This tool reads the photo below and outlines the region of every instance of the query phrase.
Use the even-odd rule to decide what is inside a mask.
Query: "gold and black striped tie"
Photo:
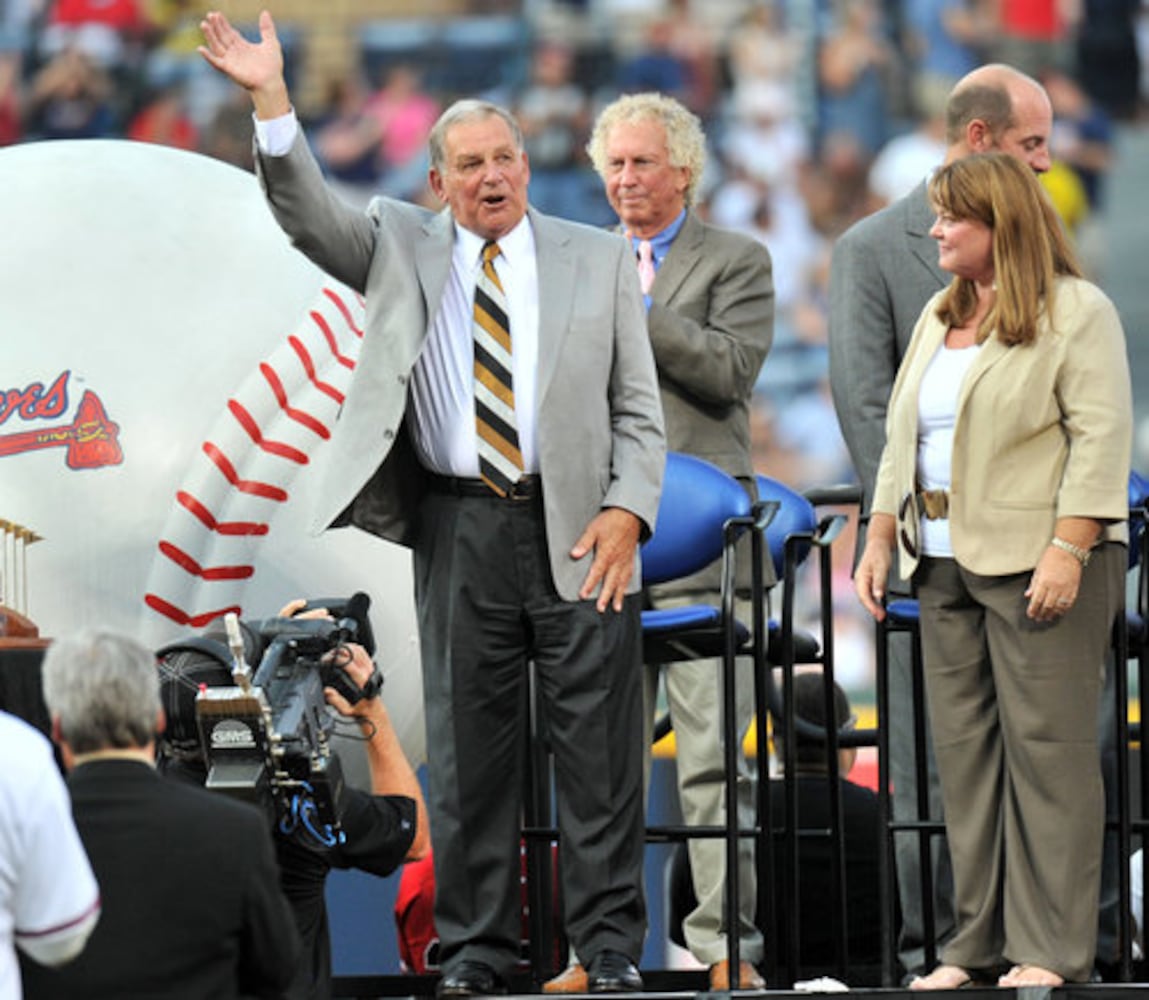
[[[480,473],[481,477],[498,496],[505,496],[519,479],[523,469],[514,407],[512,347],[505,294],[494,267],[494,260],[501,252],[497,242],[487,242],[482,249],[482,265],[476,287],[473,312],[474,344],[475,405]]]

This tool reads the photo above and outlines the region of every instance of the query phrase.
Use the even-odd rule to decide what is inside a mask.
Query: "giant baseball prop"
[[[407,552],[352,528],[307,536],[308,477],[331,432],[358,357],[363,309],[357,294],[329,279],[293,250],[274,222],[252,175],[202,156],[122,140],[34,143],[0,150],[5,223],[0,234],[0,529],[3,602],[27,613],[48,637],[96,623],[130,630],[155,647],[204,628],[228,610],[247,617],[268,617],[292,597],[346,597],[356,590],[368,591],[389,707],[409,754],[423,758],[421,686]]]

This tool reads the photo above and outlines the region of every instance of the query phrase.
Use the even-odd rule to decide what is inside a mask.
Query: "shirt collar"
[[[661,262],[668,252],[671,245],[684,224],[686,216],[685,207],[672,222],[665,228],[650,239],[653,254],[656,264]],[[641,239],[628,233],[629,238],[636,253]]]
[[[515,262],[531,252],[533,243],[532,232],[528,215],[524,214],[519,223],[509,232],[497,241],[502,255],[509,266],[514,269]],[[455,227],[457,260],[463,261],[471,270],[480,267],[482,247],[487,243],[486,239],[456,223]]]

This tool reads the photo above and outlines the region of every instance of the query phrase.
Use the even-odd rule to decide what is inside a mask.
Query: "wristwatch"
[[[1076,545],[1055,535],[1051,540],[1050,544],[1072,555],[1080,564],[1083,567],[1087,566],[1091,557],[1091,550]]]

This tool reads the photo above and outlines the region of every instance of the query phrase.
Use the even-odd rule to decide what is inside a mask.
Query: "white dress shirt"
[[[428,335],[411,375],[413,418],[410,427],[413,442],[423,466],[435,473],[473,478],[479,475],[474,393],[473,298],[485,239],[456,223],[451,269],[438,313],[432,319]],[[536,421],[539,303],[536,247],[527,216],[498,242],[502,254],[493,263],[505,293],[513,348],[513,387],[520,448],[526,473],[537,472]],[[275,119],[261,120],[253,116],[257,144],[264,155],[287,155],[300,128],[293,111]]]

